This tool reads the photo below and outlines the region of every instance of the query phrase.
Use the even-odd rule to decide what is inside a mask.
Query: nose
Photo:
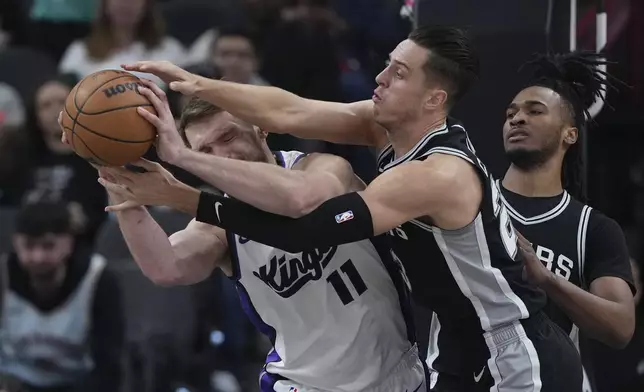
[[[385,67],[376,77],[375,80],[378,85],[384,87],[386,87],[385,80],[386,82],[385,74],[387,70]]]
[[[47,252],[42,249],[39,248],[31,250],[30,254],[30,258],[32,262],[36,264],[40,264],[42,263],[46,260],[46,256]]]
[[[523,112],[522,111],[518,111],[510,120],[510,125],[513,127],[526,124],[526,118]]]

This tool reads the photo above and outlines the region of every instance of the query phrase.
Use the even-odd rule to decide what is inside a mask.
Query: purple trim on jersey
[[[280,376],[275,374],[268,373],[264,368],[261,374],[259,382],[260,386],[260,392],[275,392],[274,386],[276,382],[282,380],[286,380],[286,378]]]
[[[270,339],[271,343],[274,345],[275,340],[276,336],[276,330],[271,326],[264,322],[261,317],[257,312],[253,305],[249,295],[245,288],[240,281],[236,281],[235,283],[239,296],[242,308],[256,328]]]

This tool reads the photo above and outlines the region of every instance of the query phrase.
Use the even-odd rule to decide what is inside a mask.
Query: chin
[[[511,147],[505,149],[505,155],[509,162],[518,167],[525,170],[531,169],[538,166],[542,164],[546,158],[544,152],[540,150],[535,149],[531,149],[523,147]]]

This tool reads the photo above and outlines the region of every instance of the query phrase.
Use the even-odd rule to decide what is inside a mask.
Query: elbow
[[[153,270],[144,270],[142,271],[145,277],[153,283],[154,285],[167,288],[177,286],[187,285],[192,283],[187,275],[183,274],[179,268],[173,268],[156,268]],[[173,263],[165,265],[177,266],[182,260],[178,260]]]
[[[630,314],[623,319],[607,338],[603,340],[603,344],[604,343],[612,348],[617,349],[624,349],[630,342],[634,334],[635,328],[635,319],[634,314]]]
[[[624,349],[630,342],[633,336],[635,328],[634,322],[629,321],[628,325],[625,326],[619,329],[614,335],[610,346],[617,349]]]
[[[181,276],[161,273],[149,274],[144,274],[154,285],[167,288],[182,285],[184,284]]]

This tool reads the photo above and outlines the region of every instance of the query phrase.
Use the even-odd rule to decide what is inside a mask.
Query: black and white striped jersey
[[[414,301],[436,312],[431,327],[440,328],[443,347],[440,360],[430,366],[439,371],[452,372],[468,356],[471,345],[463,344],[463,340],[467,339],[487,350],[482,337],[484,331],[490,331],[502,325],[526,318],[544,307],[546,300],[543,292],[530,286],[522,277],[523,264],[518,258],[517,240],[508,211],[503,203],[499,188],[483,164],[478,158],[463,126],[449,118],[444,126],[427,134],[405,155],[397,158],[391,146],[386,147],[378,157],[378,168],[380,173],[414,160],[422,161],[432,154],[445,154],[460,157],[475,167],[485,190],[479,213],[471,223],[459,230],[445,230],[435,227],[420,219],[412,220],[391,231],[393,251],[403,264],[410,280]]]
[[[628,249],[621,229],[617,223],[600,212],[574,199],[568,192],[552,197],[527,197],[512,192],[504,188],[499,184],[503,199],[516,229],[532,243],[537,256],[551,272],[581,288],[588,290],[595,279],[605,276],[618,277],[626,281],[634,292],[633,279],[629,259]],[[545,309],[547,315],[567,333],[579,349],[584,347],[584,340],[579,331],[565,312],[549,300]],[[587,373],[591,375],[592,364],[588,355],[582,351],[582,357]],[[590,390],[591,380],[585,379],[584,391]]]

